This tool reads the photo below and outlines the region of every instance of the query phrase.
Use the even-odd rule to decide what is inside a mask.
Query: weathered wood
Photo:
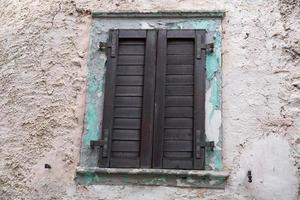
[[[119,152],[139,152],[139,150],[140,142],[138,141],[118,141],[113,140],[112,143],[112,151]]]
[[[132,130],[128,129],[129,130],[119,129],[114,129],[113,132],[113,140],[130,140],[135,141],[140,140],[140,129],[136,129]]]
[[[167,61],[168,65],[192,65],[193,63],[193,55],[168,55],[167,57]]]
[[[143,76],[117,76],[116,80],[116,84],[120,86],[142,86],[143,84]]]
[[[143,96],[143,87],[141,86],[116,86],[116,96],[128,96],[128,97],[132,96],[134,97]]]
[[[166,74],[171,75],[177,75],[175,74],[182,75],[192,75],[193,73],[193,65],[168,65],[167,68]]]
[[[191,127],[190,129],[186,128],[184,129],[165,129],[165,134],[164,139],[167,140],[183,140],[181,141],[188,140],[192,140],[193,136],[193,130]]]
[[[170,95],[177,95],[175,96],[180,95],[184,96],[186,95],[188,96],[193,95],[193,86],[166,86],[166,95],[172,96]]]
[[[141,108],[142,106],[142,97],[115,97],[115,107],[132,107]]]
[[[127,38],[125,39],[132,38],[145,38],[146,36],[146,30],[128,30],[130,29],[126,30],[121,30],[123,29],[119,30],[120,34],[119,32],[119,38]]]
[[[166,96],[166,106],[178,106],[176,107],[185,106],[193,106],[193,96]]]
[[[112,136],[111,136],[113,124],[114,101],[115,85],[115,80],[117,64],[117,59],[118,57],[116,53],[116,55],[112,57],[111,54],[111,49],[113,48],[109,48],[107,53],[108,60],[107,64],[106,79],[105,90],[103,116],[102,132],[103,134],[106,130],[108,132],[107,149],[104,151],[108,151],[104,154],[108,157],[104,156],[100,153],[103,153],[103,148],[100,152],[99,158],[99,165],[103,167],[109,167],[109,163],[111,150],[111,140]],[[112,30],[109,35],[109,39],[112,44],[115,51],[118,51],[118,41],[112,42],[112,38],[118,38],[118,31],[116,30]],[[102,133],[101,139],[103,139],[103,135]]]
[[[164,151],[180,152],[184,151],[188,151],[192,152],[193,150],[193,142],[191,141],[172,141],[166,140],[168,141],[164,141]]]
[[[152,162],[152,154],[153,128],[154,112],[153,114],[154,108],[154,96],[155,86],[156,56],[156,52],[157,34],[155,30],[148,30],[147,33],[146,45],[145,60],[144,88],[143,99],[143,112],[142,116],[141,149],[141,167],[146,168],[151,168]]]
[[[142,65],[135,65],[137,66],[130,65],[126,65],[124,66],[118,66],[117,69],[117,75],[143,75],[144,73],[144,66]]]
[[[195,36],[195,31],[191,29],[189,30],[168,30],[167,35],[168,38],[194,38]]]
[[[139,168],[140,164],[140,159],[136,158],[137,159],[133,158],[111,158],[111,159],[110,163],[111,167],[122,168]]]
[[[155,101],[156,105],[155,110],[154,130],[153,147],[153,168],[162,168],[163,148],[164,129],[165,99],[165,85],[166,79],[165,79],[167,59],[166,60],[167,50],[167,40],[166,36],[167,32],[166,30],[160,30],[158,33],[158,42],[157,63],[156,86],[155,97]]]
[[[204,169],[205,165],[205,154],[204,147],[201,147],[200,144],[201,142],[205,142],[205,49],[202,49],[200,59],[195,54],[194,64],[195,62],[194,75],[194,138],[193,136],[194,142],[194,169]],[[202,47],[205,43],[205,31],[201,30],[197,30],[195,39],[196,49],[200,46]],[[201,158],[197,158],[197,154],[199,154]],[[200,131],[200,136],[196,133]]]
[[[166,78],[166,85],[173,85],[177,86],[175,85],[189,86],[193,85],[193,75],[167,75]]]
[[[114,128],[117,129],[140,129],[141,127],[141,119],[136,119],[120,118],[114,118]]]
[[[165,158],[163,160],[163,168],[170,169],[192,169],[193,167],[193,160],[192,158],[188,159],[188,158],[181,159]]]
[[[114,114],[115,117],[120,118],[141,118],[142,109],[141,108],[129,107],[115,107]]]

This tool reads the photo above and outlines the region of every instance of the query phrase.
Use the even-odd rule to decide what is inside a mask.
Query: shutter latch
[[[101,148],[103,157],[107,157],[108,143],[108,129],[106,129],[104,130],[103,139],[101,140],[92,140],[90,141],[90,145],[91,149],[94,149],[95,147],[99,147]]]

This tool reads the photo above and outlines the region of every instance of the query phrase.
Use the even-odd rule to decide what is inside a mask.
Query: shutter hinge
[[[214,43],[209,43],[203,46],[205,47],[201,48],[204,49],[211,53],[214,51]]]
[[[104,130],[103,139],[101,140],[92,140],[90,141],[90,145],[91,149],[95,149],[95,147],[98,147],[102,149],[102,153],[103,157],[107,157],[108,143],[108,129],[106,129]]]
[[[196,139],[195,143],[196,147],[196,158],[201,158],[201,153],[202,149],[213,151],[215,146],[215,145],[214,141],[201,141],[201,132],[200,130],[196,130]]]
[[[214,50],[214,43],[210,43],[206,44],[199,44],[199,48],[198,46],[196,54],[197,55],[197,59],[201,59],[201,56],[202,50],[205,50],[209,52],[210,53],[212,53]]]
[[[106,51],[108,46],[109,45],[105,42],[99,42],[98,50],[99,49],[101,51]]]
[[[206,142],[201,142],[200,145],[201,147],[205,147],[209,149],[211,151],[213,151],[215,146],[215,145],[214,141],[208,141]]]
[[[98,48],[99,50],[105,52],[103,51],[107,51],[108,48],[111,48],[111,55],[109,56],[114,57],[115,57],[116,51],[116,45],[117,39],[115,35],[113,35],[111,41],[112,42],[99,42]]]

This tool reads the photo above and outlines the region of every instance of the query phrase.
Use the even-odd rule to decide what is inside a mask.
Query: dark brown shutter
[[[103,121],[102,140],[104,143],[100,157],[100,166],[107,167],[151,167],[152,153],[153,111],[154,107],[155,71],[156,43],[156,32],[144,30],[111,30],[108,45],[109,46],[107,54],[108,59],[106,77]]]
[[[205,36],[205,30],[112,30],[109,37],[107,57],[108,59],[105,86],[104,109],[101,140],[99,144],[102,145],[99,162],[101,167],[156,168],[195,169],[204,169],[205,149]]]
[[[205,32],[200,30],[160,30],[158,34],[158,45],[157,68],[156,85],[155,104],[156,102],[154,133],[153,166],[155,168],[195,169],[203,169],[205,152],[202,144],[205,140],[204,136],[205,112],[205,55],[205,49],[202,50],[205,39]]]

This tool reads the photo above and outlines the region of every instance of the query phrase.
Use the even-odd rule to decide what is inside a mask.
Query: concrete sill
[[[113,185],[126,185],[130,184],[137,185],[162,186],[188,187],[199,188],[207,188],[224,189],[226,181],[229,175],[229,173],[225,171],[217,171],[195,170],[180,170],[158,169],[136,169],[114,168],[83,167],[78,167],[76,171],[76,180],[79,184],[88,185],[94,184]]]

